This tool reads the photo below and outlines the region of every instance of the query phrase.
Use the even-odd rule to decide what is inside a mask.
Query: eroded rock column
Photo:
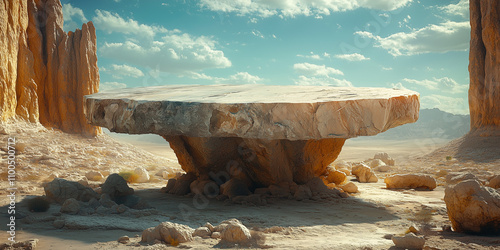
[[[339,154],[346,139],[340,138],[332,138],[316,140],[277,140],[251,139],[232,137],[214,137],[208,138],[180,136],[164,136],[176,154],[179,162],[185,172],[196,174],[200,178],[208,177],[213,178],[226,174],[230,177],[235,177],[248,182],[249,185],[266,186],[283,182],[295,182],[299,184],[305,183],[314,177],[324,173],[327,166],[335,160]]]

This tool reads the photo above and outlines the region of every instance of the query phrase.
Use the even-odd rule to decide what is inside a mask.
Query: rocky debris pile
[[[386,177],[384,181],[386,185],[386,188],[391,189],[422,189],[431,190],[435,189],[437,185],[436,180],[432,177],[428,175],[420,174],[397,174],[387,177]]]
[[[262,244],[262,236],[257,237],[244,225],[237,219],[233,218],[228,220],[222,221],[219,225],[215,226],[208,222],[204,225],[195,229],[185,225],[169,222],[161,222],[158,226],[149,228],[143,231],[141,238],[141,241],[146,243],[153,244],[165,243],[176,247],[178,244],[193,241],[194,237],[218,239],[220,240],[220,245],[227,246],[235,246],[246,247],[251,246],[257,243]]]
[[[444,199],[447,209],[449,218],[455,231],[460,232],[476,234],[491,234],[496,235],[500,234],[500,193],[493,188],[482,186],[478,180],[474,179],[468,179],[454,185],[449,185],[445,190],[445,195]]]
[[[36,249],[39,241],[39,239],[34,239],[30,240],[12,243],[1,243],[0,245],[0,249],[4,249],[8,250],[13,249]]]

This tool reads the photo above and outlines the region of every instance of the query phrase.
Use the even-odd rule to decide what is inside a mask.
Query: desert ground
[[[500,156],[498,140],[489,145],[480,138],[470,139],[464,137],[453,141],[445,138],[424,138],[416,140],[381,140],[376,137],[348,139],[337,161],[359,162],[373,157],[375,153],[386,152],[395,159],[395,165],[386,172],[375,172],[379,179],[377,183],[358,183],[353,175],[347,177],[359,187],[359,193],[355,193],[346,198],[296,201],[292,199],[268,197],[266,205],[258,206],[232,203],[215,199],[198,200],[191,195],[177,196],[163,193],[159,190],[166,185],[165,172],[172,176],[181,171],[174,154],[166,142],[155,136],[126,136],[106,133],[96,138],[85,138],[22,122],[11,122],[0,125],[2,169],[6,169],[7,143],[9,137],[16,137],[16,200],[16,241],[38,240],[36,249],[172,249],[176,248],[199,249],[232,247],[220,244],[217,239],[195,237],[193,241],[175,247],[161,243],[150,245],[140,242],[142,230],[169,221],[197,228],[208,222],[215,225],[227,219],[236,218],[259,235],[259,240],[249,248],[296,249],[396,249],[391,239],[391,235],[403,235],[413,224],[426,239],[425,249],[500,249],[500,238],[495,237],[467,235],[447,230],[450,225],[445,204],[443,200],[446,175],[456,172],[464,173],[471,172],[483,181],[495,174],[500,174]],[[153,208],[125,214],[68,215],[60,212],[61,206],[53,203],[47,212],[28,212],[25,201],[31,197],[44,195],[43,184],[57,177],[79,182],[91,170],[100,171],[104,176],[133,168],[143,166],[152,177],[148,183],[131,183],[130,187]],[[437,179],[438,187],[432,191],[386,189],[383,178],[396,173],[426,173]],[[2,172],[0,187],[2,216],[0,223],[5,225],[9,222],[6,213],[8,206],[7,190],[8,185],[6,172]],[[54,220],[65,220],[65,225],[61,230],[54,227]],[[131,240],[123,245],[116,240],[125,235]],[[3,230],[0,242],[7,242],[8,234]],[[89,186],[96,187],[103,182],[86,181]],[[466,150],[460,145],[470,145]]]

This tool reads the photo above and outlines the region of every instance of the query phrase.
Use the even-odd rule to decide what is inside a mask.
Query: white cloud
[[[444,77],[442,78],[434,78],[430,80],[429,79],[419,80],[404,78],[403,80],[405,83],[422,86],[430,90],[441,90],[444,92],[448,92],[453,94],[466,92],[468,88],[468,84],[462,85],[458,84],[456,81],[448,77]]]
[[[116,32],[126,34],[131,34],[137,37],[142,38],[153,39],[157,32],[161,32],[165,33],[169,31],[162,27],[155,26],[151,26],[140,24],[136,21],[132,19],[125,20],[116,13],[112,13],[108,11],[96,9],[95,11],[96,15],[93,19],[96,28],[110,33]]]
[[[112,64],[110,68],[102,68],[101,71],[106,72],[112,75],[114,78],[121,79],[124,77],[131,77],[136,78],[144,76],[144,74],[140,69],[127,65],[123,64],[123,65]]]
[[[351,54],[343,54],[335,55],[335,57],[341,59],[349,61],[359,61],[370,60],[370,58],[365,57],[365,56],[358,53],[355,53]]]
[[[110,58],[131,64],[157,70],[163,72],[179,74],[184,72],[201,70],[209,68],[223,68],[230,67],[231,63],[229,59],[225,57],[222,51],[216,49],[216,42],[210,38],[204,36],[196,37],[178,30],[168,31],[162,27],[148,26],[131,19],[125,20],[117,14],[97,10],[94,21],[98,20],[104,24],[101,28],[110,32],[119,32],[130,35],[132,39],[136,37],[147,38],[136,40],[130,39],[124,42],[114,43],[105,43],[99,50],[101,56]],[[155,39],[155,35],[160,32],[165,34],[159,39]]]
[[[445,6],[441,6],[437,8],[441,10],[445,13],[449,15],[456,15],[464,18],[467,19],[469,18],[469,0],[460,0],[459,2],[455,4],[450,4]]]
[[[73,31],[81,27],[82,24],[87,22],[88,21],[85,16],[82,9],[75,7],[74,7],[69,3],[62,5],[63,16],[64,22],[63,29],[66,31]]]
[[[389,71],[394,69],[391,67],[382,67],[382,70]]]
[[[240,16],[249,15],[256,15],[263,18],[275,15],[282,17],[293,17],[301,15],[308,16],[312,16],[316,18],[320,18],[325,15],[329,15],[333,12],[338,12],[352,10],[360,8],[368,8],[389,11],[397,9],[405,6],[412,2],[412,0],[379,0],[375,1],[371,0],[311,0],[307,1],[301,0],[274,0],[270,1],[260,0],[200,0],[200,6],[212,11],[233,12]]]
[[[117,82],[101,82],[99,85],[99,91],[101,91],[115,89],[127,88],[127,85],[123,83]]]
[[[257,76],[251,74],[247,72],[239,72],[235,74],[228,77],[219,77],[209,76],[205,74],[201,73],[192,72],[188,76],[194,79],[200,79],[213,81],[215,83],[236,84],[255,84],[259,83],[263,81],[263,79]]]
[[[466,50],[469,48],[470,32],[470,26],[469,22],[453,22],[449,21],[438,25],[430,25],[421,29],[408,33],[400,32],[384,38],[365,31],[359,31],[354,33],[363,37],[374,39],[376,43],[375,46],[380,47],[386,50],[393,56],[410,55],[435,52],[441,52]]]
[[[462,98],[458,97],[452,97],[434,94],[431,95],[421,96],[420,100],[422,108],[427,108],[431,109],[434,108],[438,108],[443,111],[456,114],[469,114],[468,101],[466,97]]]
[[[326,65],[319,65],[307,63],[296,63],[293,67],[296,72],[303,75],[298,76],[298,78],[294,80],[295,84],[300,85],[321,85],[340,86],[344,87],[348,86],[352,86],[351,82],[344,79],[338,79],[331,75],[343,75],[343,72],[337,69],[325,66]]]
[[[259,31],[257,30],[253,30],[252,33],[252,35],[256,36],[263,39],[265,38],[263,34]]]
[[[293,65],[294,70],[299,73],[307,75],[318,76],[341,75],[343,75],[343,72],[337,69],[323,65],[319,65],[307,63],[298,63]]]
[[[325,58],[330,58],[330,54],[329,54],[325,52],[324,51],[323,55],[316,54],[313,52],[311,52],[307,55],[297,54],[297,58],[298,57],[306,58],[316,60],[321,60]]]

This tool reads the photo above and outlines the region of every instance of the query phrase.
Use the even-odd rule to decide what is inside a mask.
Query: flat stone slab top
[[[348,138],[374,135],[400,125],[414,122],[418,119],[419,105],[419,94],[409,90],[377,88],[360,88],[317,86],[279,86],[250,84],[252,85],[176,85],[114,90],[85,96],[86,116],[91,124],[108,128],[112,131],[121,133],[138,134],[154,133],[164,136],[173,136],[182,135],[192,137],[234,137],[260,139],[275,139],[302,140],[332,138]]]

